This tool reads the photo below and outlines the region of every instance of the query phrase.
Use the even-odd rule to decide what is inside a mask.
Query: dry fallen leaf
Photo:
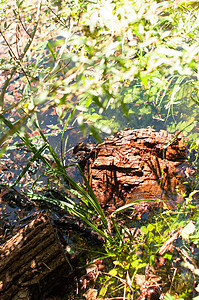
[[[89,288],[83,295],[86,299],[87,300],[96,300],[97,298],[98,291],[95,289]]]

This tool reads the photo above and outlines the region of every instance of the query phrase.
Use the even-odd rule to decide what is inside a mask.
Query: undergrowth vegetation
[[[198,1],[40,1],[13,1],[9,2],[2,0],[0,10],[0,36],[2,47],[0,51],[1,89],[0,97],[1,159],[11,149],[27,149],[33,155],[13,184],[17,186],[33,165],[40,161],[45,168],[43,175],[63,186],[68,193],[63,201],[41,195],[33,191],[40,177],[33,180],[32,187],[27,194],[34,201],[45,201],[65,209],[79,217],[104,239],[104,248],[100,250],[99,258],[107,260],[108,269],[100,273],[96,282],[99,297],[122,297],[119,299],[148,299],[144,292],[150,290],[155,293],[167,293],[164,299],[199,299],[199,250],[198,165],[198,149],[199,145],[198,128],[199,84],[199,43],[198,39],[199,10]],[[139,220],[133,214],[134,202],[115,211],[109,216],[104,212],[77,163],[65,164],[65,149],[70,136],[67,132],[72,124],[78,124],[85,135],[91,133],[97,141],[114,131],[127,127],[138,128],[150,126],[156,129],[166,129],[172,132],[183,132],[189,145],[187,173],[191,167],[195,170],[194,176],[187,174],[188,194],[184,195],[184,202],[177,205],[175,210],[170,210],[166,205],[159,211],[152,214],[145,220]],[[54,108],[63,127],[60,136],[60,152],[56,152],[50,143],[47,135],[43,131],[40,113]],[[78,168],[88,191],[68,175],[68,170],[73,166]],[[75,199],[69,196],[74,195]]]
[[[21,173],[16,180],[15,185],[17,185],[34,162],[41,160],[45,165],[46,170],[45,173],[49,176],[49,180],[62,180],[66,191],[62,193],[62,200],[59,200],[53,196],[43,196],[41,192],[36,194],[32,191],[26,194],[31,199],[36,202],[45,202],[56,206],[68,211],[84,220],[85,224],[100,235],[104,240],[104,247],[100,249],[97,258],[105,261],[108,267],[104,270],[99,275],[95,284],[99,292],[98,297],[108,297],[112,298],[120,296],[129,299],[143,297],[138,299],[145,299],[149,290],[161,296],[162,291],[167,293],[164,299],[196,299],[199,291],[199,270],[198,266],[199,256],[199,235],[198,231],[199,221],[198,195],[199,191],[196,189],[198,185],[198,173],[188,181],[189,191],[189,195],[183,194],[184,199],[183,203],[179,203],[174,210],[170,210],[163,201],[163,208],[150,214],[146,219],[136,217],[133,212],[134,205],[138,204],[141,200],[150,201],[158,201],[152,200],[142,199],[123,206],[113,211],[112,214],[106,214],[101,207],[87,180],[79,167],[78,163],[74,164],[79,170],[85,183],[87,191],[79,184],[74,181],[67,173],[68,168],[74,165],[64,165],[58,155],[50,145],[47,139],[39,127],[35,124],[43,141],[42,146],[37,149],[33,144],[18,133],[24,143],[34,154],[31,160],[23,169]],[[52,159],[50,163],[42,154],[44,149],[48,149]],[[189,162],[197,168],[198,162],[198,154],[196,154],[195,161]],[[79,297],[77,294],[76,299],[82,299],[82,292]],[[7,119],[7,125],[12,128],[10,123]],[[192,143],[192,148],[190,151],[194,150],[194,143]],[[33,184],[37,184],[38,177]],[[144,291],[148,291],[145,296]],[[70,118],[66,121],[69,122]],[[174,298],[170,294],[175,296]]]

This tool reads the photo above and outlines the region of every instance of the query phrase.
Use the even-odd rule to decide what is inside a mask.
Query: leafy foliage
[[[2,43],[0,64],[1,76],[0,110],[1,130],[1,157],[5,153],[10,137],[17,135],[22,141],[20,146],[26,146],[34,155],[16,180],[17,185],[36,160],[41,160],[46,168],[45,173],[54,180],[63,179],[65,183],[71,183],[68,192],[76,196],[80,203],[68,197],[63,201],[28,194],[35,200],[44,200],[65,208],[81,218],[106,240],[104,257],[111,259],[112,267],[98,279],[102,285],[100,295],[125,293],[129,297],[138,295],[140,288],[136,280],[136,275],[143,275],[148,264],[155,266],[156,255],[175,230],[183,229],[173,251],[166,251],[163,256],[168,262],[168,270],[179,270],[172,273],[172,278],[160,270],[163,281],[170,282],[166,290],[173,294],[177,290],[179,299],[184,299],[193,292],[194,280],[199,278],[198,269],[192,261],[198,261],[197,252],[191,250],[193,245],[199,248],[198,223],[198,209],[193,196],[198,193],[198,173],[194,178],[189,196],[178,208],[175,212],[166,209],[141,224],[129,216],[129,226],[118,226],[121,211],[134,206],[124,207],[107,218],[85,178],[84,178],[89,194],[67,174],[69,166],[64,163],[64,134],[71,122],[77,122],[84,133],[88,127],[94,137],[99,141],[101,132],[106,134],[128,126],[134,128],[150,126],[160,129],[167,129],[172,132],[182,131],[192,140],[189,156],[196,152],[194,164],[197,170],[198,148],[199,142],[197,129],[199,97],[199,74],[198,69],[199,47],[197,37],[199,33],[198,1],[138,1],[134,0],[58,1],[20,1],[1,1],[0,14],[0,38]],[[61,159],[49,142],[39,125],[36,113],[47,110],[52,107],[55,109],[61,121],[66,119],[61,138]],[[38,130],[38,136],[30,138],[29,132],[33,125]],[[54,165],[43,154],[47,148]],[[175,299],[168,293],[164,299]],[[194,294],[199,291],[197,285]],[[179,265],[177,259],[181,257]],[[138,230],[136,235],[134,229]]]
[[[163,280],[164,284],[163,290],[169,291],[176,296],[174,297],[167,294],[164,299],[187,299],[187,296],[192,297],[197,294],[193,289],[193,284],[194,280],[198,280],[198,270],[193,261],[198,261],[198,254],[191,249],[193,245],[198,245],[198,233],[197,228],[199,220],[198,217],[198,211],[193,204],[194,193],[186,199],[184,204],[178,205],[178,210],[174,212],[167,209],[158,214],[154,214],[150,220],[145,221],[135,235],[135,227],[132,228],[133,223],[129,226],[122,228],[124,244],[119,252],[116,246],[110,253],[111,257],[116,257],[113,261],[113,267],[109,274],[104,276],[104,281],[100,276],[99,280],[105,282],[100,291],[101,296],[109,295],[113,297],[119,294],[117,288],[123,281],[121,296],[125,287],[125,283],[128,287],[126,289],[126,298],[131,297],[132,289],[133,286],[134,297],[139,289],[144,290],[146,287],[146,278],[138,289],[138,279],[145,277],[145,270],[148,264],[154,267],[155,273],[154,280],[158,279],[152,283],[158,285],[158,280]],[[164,247],[168,249],[161,256],[165,261],[163,265],[159,265],[158,259],[158,255]],[[172,242],[166,243],[180,228],[183,228],[179,237]],[[112,274],[112,280],[109,279]],[[118,277],[120,280],[118,283]]]
[[[94,126],[90,127],[94,134],[95,128],[110,134],[110,129],[116,130],[127,125],[126,120],[120,121],[121,113],[127,117],[130,127],[153,126],[159,128],[169,125],[172,132],[176,129],[176,124],[180,123],[179,130],[184,127],[196,117],[198,100],[198,43],[195,38],[198,34],[198,4],[196,0],[189,3],[166,1],[157,2],[153,1],[98,1],[94,2],[86,1],[52,2],[48,0],[43,2],[39,0],[37,9],[27,1],[16,2],[16,6],[12,9],[5,1],[1,15],[1,38],[3,42],[4,56],[1,61],[1,69],[6,76],[0,97],[1,115],[16,109],[24,108],[25,113],[20,112],[23,121],[18,123],[21,127],[27,117],[34,118],[34,114],[37,109],[44,110],[48,107],[55,106],[61,119],[81,101],[76,118],[79,125],[83,128],[86,121],[92,122]],[[10,103],[10,93],[8,88],[12,79],[18,80],[22,87],[14,93],[14,105]],[[14,34],[13,40],[8,39],[10,32]],[[7,138],[2,136],[1,143]],[[113,125],[108,121],[113,118]],[[120,108],[119,113],[114,108]],[[11,46],[14,41],[16,47]]]

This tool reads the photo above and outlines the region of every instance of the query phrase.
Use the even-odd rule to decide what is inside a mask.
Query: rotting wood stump
[[[52,288],[57,286],[59,280],[67,277],[72,270],[72,267],[62,248],[49,218],[46,214],[39,213],[32,221],[11,238],[2,245],[0,247],[0,299],[4,300],[17,299],[40,299],[40,290],[42,294],[46,291],[50,291]]]
[[[186,159],[186,147],[182,135],[175,136],[163,130],[157,132],[149,127],[148,129],[128,130],[122,130],[107,138],[103,143],[99,144],[92,149],[84,144],[76,146],[73,153],[80,157],[79,163],[98,200],[102,206],[111,210],[124,204],[140,199],[177,200],[178,197],[176,191],[177,187],[183,188],[182,181],[182,174],[180,174],[180,166]],[[85,155],[80,154],[85,153]]]

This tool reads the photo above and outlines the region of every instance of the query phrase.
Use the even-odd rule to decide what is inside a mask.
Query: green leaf
[[[136,259],[138,260],[135,260],[131,262],[131,266],[136,269],[143,268],[141,267],[146,266],[146,263],[143,263],[141,259]]]
[[[115,269],[111,269],[108,273],[111,275],[116,276],[117,274],[117,269],[113,268]]]
[[[100,136],[98,132],[95,128],[94,126],[90,125],[89,124],[89,128],[93,136],[98,143],[101,143],[102,141]]]
[[[54,59],[55,61],[56,59],[56,55],[50,42],[47,42],[47,45]]]
[[[186,240],[188,239],[190,234],[191,234],[195,231],[196,227],[191,220],[183,229],[181,234],[184,239]]]
[[[153,231],[155,228],[156,227],[152,224],[149,224],[147,227],[148,232],[149,231]]]
[[[169,259],[167,260],[171,260],[173,256],[172,254],[166,253],[165,255],[164,253],[164,258]]]

